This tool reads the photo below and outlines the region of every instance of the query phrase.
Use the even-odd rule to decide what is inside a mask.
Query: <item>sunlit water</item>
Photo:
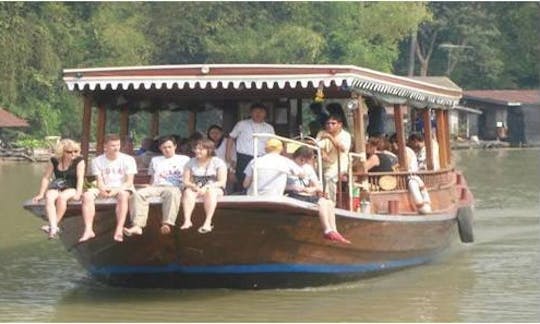
[[[475,150],[455,152],[458,164],[465,174],[476,199],[475,228],[476,242],[471,245],[458,244],[447,256],[433,263],[351,283],[317,288],[254,291],[221,289],[203,290],[122,289],[105,286],[90,279],[58,241],[48,241],[38,229],[42,222],[21,208],[22,202],[36,193],[43,165],[37,164],[0,162],[0,321],[143,322],[193,322],[204,321],[237,322],[241,321],[334,322],[540,322],[540,149],[523,150]]]

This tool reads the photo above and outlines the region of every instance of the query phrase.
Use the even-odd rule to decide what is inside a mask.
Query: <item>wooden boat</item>
[[[328,101],[338,100],[352,108],[346,112],[352,124],[349,129],[353,135],[354,149],[351,158],[359,157],[360,165],[365,160],[364,143],[364,126],[367,113],[364,98],[370,97],[393,107],[402,171],[387,173],[363,173],[354,167],[340,180],[336,213],[338,227],[341,233],[353,242],[348,246],[323,239],[316,206],[287,197],[269,200],[263,197],[232,195],[221,198],[214,218],[214,231],[203,236],[195,230],[181,231],[177,228],[169,235],[160,235],[161,206],[158,198],[151,203],[149,222],[142,236],[126,238],[123,243],[113,242],[114,218],[114,200],[97,201],[95,225],[96,238],[84,243],[77,243],[83,229],[80,202],[70,202],[63,224],[62,242],[92,276],[108,284],[135,287],[195,288],[210,287],[261,288],[314,286],[350,280],[429,262],[438,256],[458,240],[458,232],[464,242],[472,242],[472,215],[473,197],[462,174],[452,165],[448,124],[448,111],[457,104],[461,96],[461,89],[392,75],[353,66],[327,65],[175,65],[162,66],[79,69],[64,70],[64,79],[69,90],[79,93],[83,101],[82,148],[84,155],[88,152],[91,127],[96,127],[97,153],[102,151],[107,112],[119,113],[119,132],[123,139],[129,135],[129,115],[145,111],[150,113],[150,136],[159,135],[159,114],[172,108],[184,111],[187,115],[186,121],[178,126],[179,130],[195,131],[199,114],[208,106],[219,107],[214,111],[221,113],[224,129],[231,129],[235,122],[246,115],[248,104],[256,100],[270,105],[269,121],[275,126],[277,134],[286,137],[298,137],[306,109],[317,91],[323,91]],[[408,190],[405,156],[405,125],[403,115],[413,109],[429,126],[434,111],[437,124],[436,137],[439,144],[439,170],[433,170],[432,141],[426,141],[428,170],[417,173],[427,185],[432,203],[432,213],[419,214]],[[371,205],[370,211],[358,211],[351,197],[358,183],[366,184]],[[44,205],[27,201],[23,206],[38,216],[45,217]],[[193,217],[195,227],[204,220],[202,205],[198,202]],[[382,189],[379,183],[382,176],[388,176],[395,180],[395,187]],[[96,125],[91,124],[93,112],[97,112]],[[430,127],[425,130],[426,138],[432,138]]]

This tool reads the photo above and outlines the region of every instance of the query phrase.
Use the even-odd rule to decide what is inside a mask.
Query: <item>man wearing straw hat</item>
[[[257,159],[257,194],[261,196],[283,196],[285,190],[287,179],[287,175],[294,175],[299,177],[303,177],[303,170],[298,165],[288,158],[281,155],[283,149],[283,145],[281,141],[274,138],[270,138],[265,145],[266,154]],[[253,181],[255,160],[252,160],[245,169],[245,178],[243,184],[244,188],[248,189],[248,195],[254,195],[255,190]]]

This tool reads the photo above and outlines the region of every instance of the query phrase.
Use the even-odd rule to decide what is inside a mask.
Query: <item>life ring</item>
[[[473,212],[472,207],[469,206],[459,207],[457,214],[457,221],[458,229],[461,241],[461,242],[466,243],[470,243],[474,242],[473,223]]]
[[[430,213],[432,211],[431,206],[431,201],[426,187],[424,183],[420,177],[416,176],[409,176],[408,181],[408,189],[412,196],[414,202],[419,212],[422,214]]]

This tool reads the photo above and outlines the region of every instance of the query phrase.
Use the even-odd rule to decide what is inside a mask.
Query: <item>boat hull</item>
[[[79,204],[70,204],[63,222],[62,242],[93,277],[108,284],[128,287],[199,288],[221,287],[226,288],[275,288],[315,286],[352,280],[429,262],[457,240],[456,209],[427,216],[409,215],[362,215],[343,210],[337,210],[337,222],[340,232],[352,241],[351,245],[324,240],[315,206],[285,197],[272,202],[254,198],[229,196],[219,203],[214,219],[214,230],[207,234],[199,234],[196,229],[202,224],[204,216],[202,204],[197,204],[193,217],[194,227],[187,230],[181,230],[176,226],[170,235],[160,235],[161,207],[159,203],[151,204],[148,224],[141,236],[126,237],[121,244],[112,240],[115,225],[114,202],[98,203],[94,228],[97,237],[85,243],[77,243],[83,227]],[[36,214],[43,214],[40,206],[26,206]]]

